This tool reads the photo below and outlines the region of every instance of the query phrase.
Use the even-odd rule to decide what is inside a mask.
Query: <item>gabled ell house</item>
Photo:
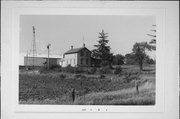
[[[63,67],[67,67],[65,66],[71,65],[73,67],[79,67],[77,66],[84,67],[90,67],[91,65],[91,51],[86,48],[84,43],[83,46],[84,47],[77,48],[73,48],[73,46],[71,46],[71,49],[64,53],[63,58],[60,63],[60,65]]]

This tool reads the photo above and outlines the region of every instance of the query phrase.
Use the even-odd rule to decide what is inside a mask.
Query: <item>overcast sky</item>
[[[20,53],[25,53],[28,51],[30,51],[33,37],[32,26],[35,26],[36,30],[36,42],[37,52],[43,54],[47,54],[47,50],[46,46],[49,42],[51,45],[50,50],[51,54],[59,54],[61,55],[69,49],[72,44],[74,48],[83,47],[83,38],[87,48],[92,50],[97,42],[99,34],[103,29],[108,35],[109,44],[111,48],[111,52],[115,54],[121,54],[125,55],[127,53],[131,53],[134,42],[150,41],[152,37],[150,37],[145,34],[155,34],[150,30],[155,28],[151,25],[156,24],[156,20],[154,16],[103,16],[87,15],[89,16],[81,15],[22,15],[20,18]]]

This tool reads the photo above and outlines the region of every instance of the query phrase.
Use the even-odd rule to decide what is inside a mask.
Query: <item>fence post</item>
[[[140,76],[140,72],[139,72],[135,75],[137,75],[135,81],[135,86],[137,94],[139,94],[139,81],[138,81],[140,77],[138,76]]]
[[[75,89],[73,87],[72,92],[72,99],[74,103],[75,100]]]
[[[137,79],[135,81],[135,86],[137,94],[139,94],[139,85]]]

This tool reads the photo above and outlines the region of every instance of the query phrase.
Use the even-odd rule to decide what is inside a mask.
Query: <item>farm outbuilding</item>
[[[25,56],[27,55],[23,56],[23,61],[20,61],[24,63],[21,63],[21,66],[43,66],[47,65],[48,59],[49,58],[45,55],[38,55],[34,57],[32,56]],[[49,60],[50,67],[51,66],[60,65],[60,60],[62,59],[61,56],[57,55],[50,55]]]
[[[48,60],[48,58],[44,57],[46,58],[42,57],[24,57],[24,62],[25,66],[34,66],[32,65],[37,66],[43,66],[47,64]],[[59,65],[59,62],[60,58],[49,58],[50,67],[51,66]]]

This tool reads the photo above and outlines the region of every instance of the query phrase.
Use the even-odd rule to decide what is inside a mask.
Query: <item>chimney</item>
[[[85,44],[83,44],[83,47],[85,47]]]
[[[71,46],[71,51],[73,48],[73,46]]]

